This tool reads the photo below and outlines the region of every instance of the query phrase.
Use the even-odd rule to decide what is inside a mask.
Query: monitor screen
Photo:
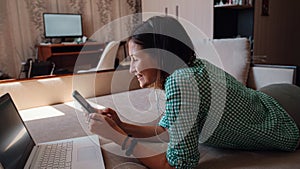
[[[67,14],[49,13],[44,13],[43,16],[45,37],[48,38],[53,38],[58,37],[56,38],[75,37],[80,37],[83,35],[82,26],[82,19],[81,14]]]

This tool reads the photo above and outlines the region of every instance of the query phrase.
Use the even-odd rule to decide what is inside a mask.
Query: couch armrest
[[[275,65],[257,64],[253,64],[255,65],[251,65],[248,79],[247,86],[256,90],[268,85],[278,83],[298,84],[299,78],[296,77],[299,76],[299,70],[297,66],[289,66]]]

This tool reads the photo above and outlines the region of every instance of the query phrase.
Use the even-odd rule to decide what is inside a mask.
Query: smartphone
[[[75,99],[89,114],[91,113],[95,113],[95,108],[92,107],[80,93],[76,90],[74,90],[72,94],[72,95]]]

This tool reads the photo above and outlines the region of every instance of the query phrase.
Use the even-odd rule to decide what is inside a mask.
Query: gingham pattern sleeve
[[[177,71],[177,73],[173,73],[167,80],[165,85],[166,97],[166,109],[165,114],[161,120],[159,124],[164,127],[168,129],[170,140],[168,147],[167,153],[166,157],[170,165],[174,166],[177,168],[191,168],[195,167],[198,163],[200,156],[198,149],[199,131],[199,119],[198,110],[200,105],[199,92],[197,88],[197,83],[193,76],[192,76],[187,72],[181,71]]]

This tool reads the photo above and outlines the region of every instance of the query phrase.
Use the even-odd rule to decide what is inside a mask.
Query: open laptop
[[[51,142],[38,144],[35,143],[25,125],[10,95],[5,93],[0,99],[0,168],[9,169],[17,169],[26,168],[30,169],[43,168],[65,168],[80,169],[85,168],[94,169],[94,168],[101,169],[105,169],[98,136],[94,135]],[[53,155],[54,149],[60,150]]]

